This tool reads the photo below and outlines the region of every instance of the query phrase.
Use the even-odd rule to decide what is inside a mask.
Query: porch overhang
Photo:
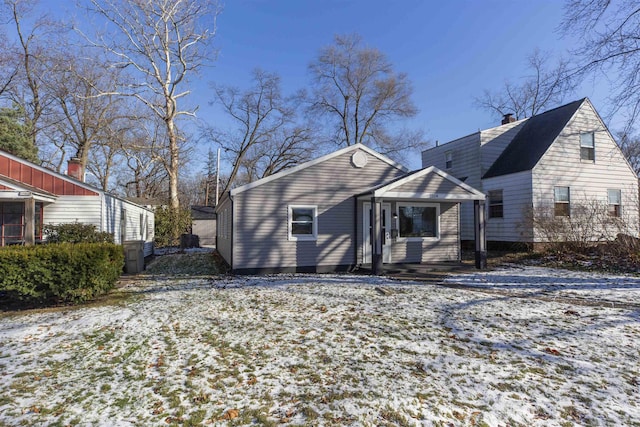
[[[393,181],[377,186],[357,195],[358,200],[369,200],[373,198],[377,200],[410,199],[431,202],[451,202],[484,201],[487,197],[481,192],[433,166],[412,172]]]
[[[6,191],[0,190],[0,201],[22,201],[24,200],[33,199],[38,202],[42,202],[46,204],[52,203],[56,203],[57,197],[53,196],[44,195],[27,191]]]
[[[58,198],[56,195],[35,187],[28,185],[5,176],[0,175],[0,201],[19,201],[32,199],[38,202],[42,202],[47,204],[51,203],[55,203]]]

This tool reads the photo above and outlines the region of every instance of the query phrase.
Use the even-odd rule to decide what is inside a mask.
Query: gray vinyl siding
[[[217,220],[216,235],[216,249],[227,262],[230,266],[232,263],[232,258],[231,254],[232,246],[232,226],[231,222],[232,204],[227,194],[221,200],[216,209]]]
[[[480,131],[467,136],[422,152],[422,164],[423,168],[433,165],[453,176],[474,188],[482,191],[481,182],[480,144],[481,136]],[[464,202],[460,208],[460,232],[463,240],[474,240],[473,202]],[[452,167],[448,169],[445,168],[445,152],[452,151]]]
[[[459,204],[455,203],[440,203],[440,234],[439,239],[434,239],[410,240],[398,238],[391,246],[391,263],[412,263],[427,262],[456,261],[460,260],[460,236],[458,231],[459,213]],[[398,202],[392,203],[392,212],[397,212],[397,208]]]
[[[192,225],[192,233],[198,236],[200,245],[215,245],[216,227],[216,219],[202,219],[200,220],[193,220]]]
[[[437,193],[444,194],[459,194],[464,193],[468,195],[469,193],[464,191],[458,186],[450,181],[435,173],[430,173],[423,178],[425,179],[415,179],[392,189],[393,192],[403,192],[418,194],[433,194]]]
[[[486,225],[487,235],[487,240],[498,242],[531,242],[532,229],[529,223],[525,220],[527,211],[530,211],[532,195],[532,171],[526,171],[518,173],[490,178],[483,180],[483,185],[485,194],[492,190],[503,190],[503,218],[489,218],[488,211],[488,207],[489,200],[487,200],[487,221]]]
[[[244,191],[233,196],[234,225],[233,258],[233,269],[294,268],[298,267],[345,266],[356,264],[356,216],[356,205],[354,196],[382,183],[403,175],[403,171],[363,151],[368,161],[364,168],[355,168],[351,162],[351,157],[355,151],[349,151],[293,173]],[[317,206],[318,239],[314,241],[288,240],[288,205],[302,205]]]
[[[565,186],[570,188],[570,195],[572,206],[581,203],[588,204],[594,202],[607,204],[607,189],[620,189],[622,196],[622,213],[628,228],[625,232],[638,237],[638,179],[605,126],[588,100],[582,105],[538,163],[533,170],[533,202],[537,209],[552,206],[554,201],[553,190],[555,186]],[[595,162],[580,160],[580,134],[594,131],[595,147]],[[541,241],[540,236],[536,236],[536,241]]]

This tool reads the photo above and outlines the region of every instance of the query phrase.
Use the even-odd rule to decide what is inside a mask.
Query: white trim
[[[317,240],[318,236],[318,210],[317,205],[288,205],[287,221],[287,225],[288,235],[287,237],[289,241],[313,241]],[[311,209],[313,213],[312,228],[312,235],[293,235],[292,231],[293,217],[293,209]]]
[[[408,201],[400,201],[396,203],[396,214],[398,217],[398,235],[396,241],[439,241],[441,236],[440,223],[440,203],[428,203]],[[403,237],[401,236],[399,206],[424,207],[432,207],[436,209],[436,237],[416,237],[415,236]]]
[[[374,190],[372,195],[376,197],[418,198],[427,199],[431,198],[435,199],[456,200],[485,200],[486,196],[481,192],[466,184],[449,174],[433,166],[431,166],[407,176],[389,184]],[[431,173],[436,174],[456,185],[471,194],[467,195],[451,195],[448,193],[421,193],[399,192],[391,192],[391,190],[421,177]]]
[[[390,165],[405,172],[409,172],[409,169],[368,147],[362,144],[356,144],[336,151],[286,170],[231,190],[229,195],[234,196],[245,191],[300,171],[346,153],[353,151],[358,149],[364,151]]]
[[[367,212],[372,209],[372,202],[364,202],[362,212],[362,250],[361,259],[363,264],[370,264],[372,261],[372,247],[371,236],[368,228],[371,227],[370,218],[370,212]],[[382,262],[387,264],[392,263],[392,249],[393,241],[391,238],[391,231],[395,226],[393,217],[391,213],[391,203],[387,202],[382,204],[382,212],[386,212],[385,221],[387,224],[386,231],[382,231],[387,235],[383,240],[387,243],[382,245]]]

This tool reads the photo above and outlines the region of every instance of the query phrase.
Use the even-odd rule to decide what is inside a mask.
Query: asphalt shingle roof
[[[488,170],[482,178],[490,178],[533,169],[538,162],[563,129],[586,98],[584,98],[531,117],[530,117],[508,146]]]

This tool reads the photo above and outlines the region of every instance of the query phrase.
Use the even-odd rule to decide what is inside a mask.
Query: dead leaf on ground
[[[561,353],[556,349],[552,349],[554,348],[547,347],[544,351],[549,354],[556,356],[559,356]]]
[[[228,409],[230,410],[226,411],[222,418],[226,420],[232,420],[238,417],[239,415],[239,411],[236,409]]]

